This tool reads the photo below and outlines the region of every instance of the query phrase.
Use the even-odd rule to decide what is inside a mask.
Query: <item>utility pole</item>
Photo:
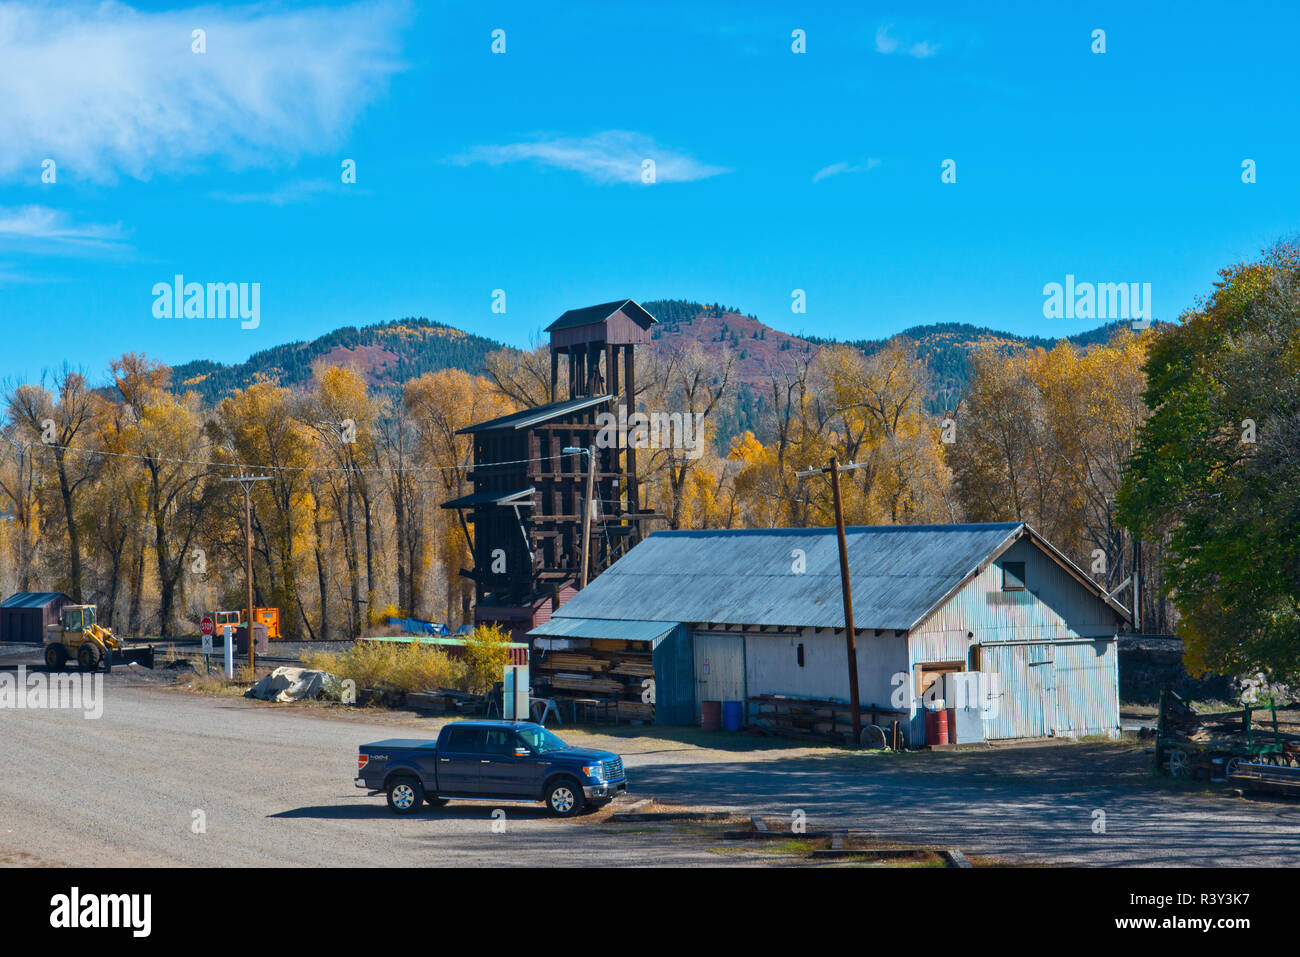
[[[827,467],[796,473],[796,477],[806,477],[816,474],[830,474],[831,480],[838,542],[850,696],[850,704],[854,746],[860,745],[862,731],[854,621],[846,538],[839,479],[840,472],[856,469],[861,465],[851,463],[846,466],[840,466],[835,456],[830,457]]]
[[[241,472],[240,476],[222,479],[223,482],[238,482],[243,490],[245,511],[247,606],[246,632],[248,644],[248,665],[251,672],[255,664],[254,643],[254,623],[251,516],[251,492],[254,482],[271,480],[272,476],[268,475],[256,476]]]
[[[1133,542],[1133,631],[1139,635],[1143,633],[1142,611],[1141,604],[1141,557],[1140,542],[1135,536]]]
[[[594,506],[594,466],[595,446],[589,446],[588,448],[566,447],[562,450],[564,454],[587,454],[587,471],[582,524],[582,552],[580,588],[585,588],[588,582],[590,564],[589,560],[591,519]]]

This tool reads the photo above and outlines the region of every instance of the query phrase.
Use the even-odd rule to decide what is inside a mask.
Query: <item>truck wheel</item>
[[[84,671],[93,671],[98,664],[98,656],[94,647],[89,644],[83,644],[78,651],[77,658],[79,668]]]
[[[45,651],[45,662],[48,668],[52,670],[58,670],[63,668],[67,660],[67,652],[63,645],[59,644],[50,644]]]
[[[583,807],[584,799],[582,789],[573,779],[563,778],[551,784],[546,800],[548,812],[559,817],[571,817],[577,815]]]
[[[397,814],[412,814],[418,810],[424,799],[423,787],[415,777],[401,776],[393,779],[389,782],[387,790],[387,798],[389,807]]]

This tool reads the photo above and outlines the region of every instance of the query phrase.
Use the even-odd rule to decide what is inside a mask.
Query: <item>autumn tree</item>
[[[168,388],[169,368],[132,352],[111,364],[115,389],[127,414],[115,421],[106,439],[107,450],[136,457],[144,472],[146,506],[159,588],[159,629],[164,639],[175,633],[174,618],[183,570],[202,518],[211,501],[209,454],[211,450],[204,433],[197,394],[176,395]]]
[[[22,437],[38,452],[37,467],[53,473],[67,546],[67,586],[69,594],[79,603],[83,601],[82,546],[78,515],[78,498],[83,485],[93,479],[100,459],[90,444],[95,436],[95,417],[100,401],[88,388],[85,377],[65,367],[54,377],[54,395],[41,385],[22,384],[10,392],[7,398],[8,415]]]
[[[714,451],[713,428],[715,415],[731,387],[736,355],[727,347],[719,353],[708,353],[697,343],[667,355],[652,374],[643,412],[669,422],[671,434],[654,436],[660,441],[638,464],[641,479],[664,509],[670,529],[686,527],[687,516],[694,511],[699,519],[708,522],[711,509],[694,500],[696,494],[715,495],[723,472]],[[637,441],[636,436],[629,435],[628,442]]]
[[[415,425],[419,466],[437,480],[434,489],[439,504],[469,492],[469,468],[473,464],[472,445],[469,436],[457,434],[461,428],[515,411],[518,407],[514,401],[488,385],[487,380],[452,369],[422,375],[404,385],[403,402]],[[438,550],[445,576],[447,617],[459,616],[461,621],[469,621],[472,590],[467,581],[459,576],[459,569],[471,565],[471,531],[458,511],[454,518],[441,508],[435,520]]]
[[[218,461],[231,463],[226,478],[250,464],[252,472],[266,474],[269,478],[252,486],[254,537],[265,574],[265,601],[282,609],[281,624],[285,637],[297,637],[304,628],[315,637],[299,587],[301,568],[311,540],[312,499],[306,471],[312,464],[312,435],[297,412],[300,401],[289,389],[262,381],[234,393],[219,404],[210,430],[218,447]],[[225,536],[233,567],[239,567],[243,551],[243,491],[234,483],[226,483],[223,497],[224,528],[241,533]],[[259,470],[257,463],[273,464],[273,468]]]
[[[1187,669],[1234,674],[1262,670],[1273,679],[1291,683],[1300,677],[1300,247],[1281,243],[1255,261],[1224,268],[1212,294],[1153,339],[1145,366],[1145,402],[1153,412],[1141,428],[1119,495],[1120,519],[1141,537],[1167,536],[1166,587],[1181,615]]]
[[[1115,503],[1124,463],[1135,446],[1138,429],[1147,412],[1142,397],[1142,364],[1150,337],[1122,329],[1110,342],[1084,351],[1064,341],[1051,349],[1006,350],[994,344],[981,348],[972,359],[972,380],[953,422],[947,456],[954,470],[957,495],[968,521],[1026,521],[1111,591],[1134,573],[1133,542],[1118,520]],[[1163,610],[1153,599],[1150,606],[1157,623],[1163,623]],[[1146,543],[1147,553],[1158,556],[1160,542]]]

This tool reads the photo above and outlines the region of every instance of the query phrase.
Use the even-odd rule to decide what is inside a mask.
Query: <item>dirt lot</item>
[[[164,689],[171,676],[116,668],[106,686],[104,715],[93,722],[71,712],[22,710],[3,714],[7,763],[0,785],[0,863],[252,865],[546,865],[773,864],[767,855],[729,850],[688,830],[614,826],[593,818],[561,823],[526,805],[506,805],[506,830],[493,831],[491,803],[458,803],[403,820],[351,785],[357,743],[394,734],[436,733],[443,719],[335,707],[270,704]],[[1075,862],[1092,865],[1289,865],[1300,859],[1300,803],[1236,798],[1210,786],[1176,784],[1151,772],[1149,756],[1138,741],[1033,744],[976,751],[893,755],[802,747],[774,739],[700,732],[700,729],[555,728],[573,743],[623,752],[634,797],[651,796],[677,804],[730,808],[778,821],[801,815],[808,828],[850,828],[871,831],[885,840],[958,847],[971,856],[1030,862]],[[194,829],[199,810],[206,830]]]

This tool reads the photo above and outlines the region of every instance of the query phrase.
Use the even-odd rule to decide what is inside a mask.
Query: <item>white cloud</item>
[[[23,243],[42,243],[55,245],[109,248],[120,248],[125,238],[120,224],[74,224],[64,213],[42,206],[31,205],[11,208],[0,207],[0,242],[19,241]]]
[[[35,178],[45,157],[55,159],[60,174],[111,181],[118,173],[144,179],[156,171],[184,169],[201,159],[217,157],[236,166],[265,165],[334,147],[364,107],[382,91],[389,76],[403,67],[396,59],[405,13],[404,0],[373,0],[342,7],[203,7],[169,12],[142,12],[117,2],[52,4],[20,0],[0,5],[0,176],[20,170]],[[192,31],[206,31],[206,53],[192,53]]]
[[[917,41],[907,40],[902,40],[892,35],[890,31],[894,29],[894,24],[883,24],[878,27],[875,36],[875,48],[878,53],[889,55],[901,50],[909,56],[919,59],[925,59],[937,54],[940,48],[939,44],[924,40]],[[903,48],[904,43],[908,44]]]
[[[811,179],[813,183],[838,175],[867,172],[881,164],[881,160],[869,157],[865,162],[861,163],[838,162],[824,167],[816,172]]]
[[[612,130],[581,138],[543,138],[510,144],[478,146],[451,161],[459,165],[482,163],[494,165],[525,161],[577,172],[599,182],[642,184],[642,162],[648,158],[655,162],[655,181],[659,183],[695,181],[730,172],[730,169],[709,165],[684,154],[660,147],[651,138],[635,132]]]

